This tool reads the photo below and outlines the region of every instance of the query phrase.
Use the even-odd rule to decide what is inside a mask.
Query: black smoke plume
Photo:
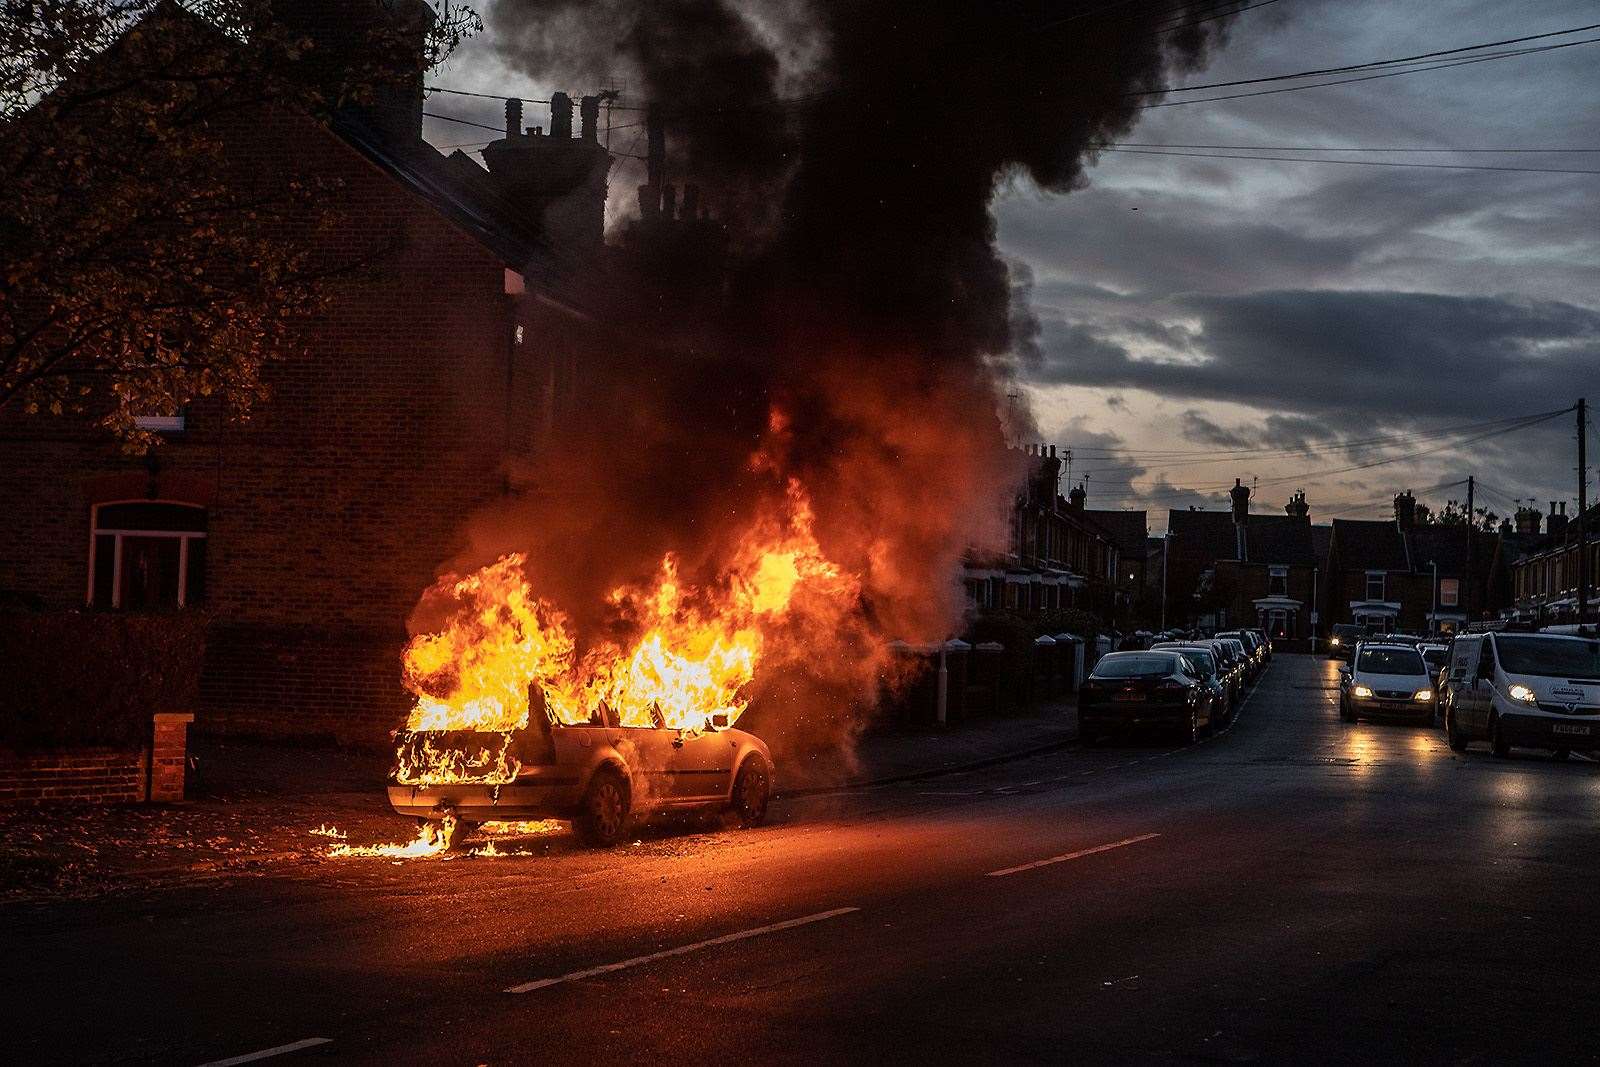
[[[519,505],[473,526],[475,560],[512,548],[531,553],[530,577],[591,635],[624,624],[602,613],[605,590],[649,574],[666,550],[679,554],[687,578],[711,574],[746,518],[798,478],[815,502],[818,536],[829,556],[864,579],[858,631],[842,653],[768,682],[766,722],[782,719],[786,729],[856,696],[888,639],[937,640],[959,630],[963,600],[956,576],[963,550],[1002,539],[1006,512],[1021,473],[1002,396],[1006,363],[1032,344],[1027,314],[1011,298],[1024,285],[997,253],[990,199],[1013,176],[1063,194],[1081,182],[1096,145],[1128,130],[1151,97],[1135,95],[1198,63],[1226,26],[1219,4],[1162,0],[936,3],[878,0],[592,0],[494,0],[487,21],[505,59],[536,82],[581,94],[617,80],[629,87],[624,104],[657,104],[669,131],[669,179],[699,183],[718,226],[720,258],[692,240],[656,253],[660,287],[575,282],[604,298],[609,341],[585,347],[576,372],[589,399],[520,477],[531,491]],[[759,470],[749,460],[759,447],[776,458]]]

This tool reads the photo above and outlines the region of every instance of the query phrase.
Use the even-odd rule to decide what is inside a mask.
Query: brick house
[[[1515,533],[1502,537],[1502,550],[1496,554],[1493,573],[1494,587],[1503,598],[1497,605],[1504,614],[1522,621],[1565,624],[1577,622],[1577,591],[1579,576],[1579,526],[1583,527],[1583,541],[1587,555],[1587,613],[1582,622],[1592,622],[1600,610],[1600,529],[1600,505],[1590,508],[1582,524],[1569,520],[1564,503],[1551,502],[1546,533],[1539,533],[1541,515],[1535,507],[1518,511]]]
[[[1350,623],[1366,626],[1378,632],[1451,633],[1463,628],[1470,619],[1481,617],[1492,605],[1490,577],[1499,535],[1452,525],[1417,523],[1415,498],[1408,491],[1394,498],[1394,520],[1333,520],[1327,568],[1325,624]]]
[[[216,402],[198,401],[179,416],[151,421],[166,443],[143,459],[123,455],[114,441],[85,421],[0,415],[0,498],[8,502],[8,521],[0,526],[0,593],[47,608],[160,609],[204,605],[212,617],[197,729],[377,740],[402,721],[410,701],[399,680],[404,621],[441,564],[461,549],[461,517],[506,492],[506,456],[532,448],[573,396],[573,367],[597,341],[588,317],[568,295],[552,291],[545,253],[552,238],[600,233],[606,192],[591,124],[573,138],[570,100],[555,103],[549,136],[508,129],[505,152],[578,157],[562,218],[539,210],[559,190],[519,187],[515,157],[496,175],[458,152],[448,158],[421,141],[421,76],[409,93],[325,125],[303,115],[270,110],[226,132],[230,152],[255,180],[272,180],[286,158],[305,172],[343,182],[342,223],[326,238],[329,255],[367,247],[383,253],[374,270],[344,280],[309,329],[310,356],[267,366],[263,376],[273,392],[248,424],[230,424]]]
[[[1059,489],[1062,461],[1051,447],[1029,445],[1022,450],[1028,476],[1012,508],[1009,543],[1003,556],[968,558],[962,575],[970,606],[979,609],[1004,609],[1030,614],[1069,607],[1083,609],[1110,620],[1116,605],[1119,552],[1109,533],[1084,517],[1082,488],[1073,488],[1070,500],[1062,498]]]
[[[1236,480],[1230,512],[1175,510],[1168,512],[1167,620],[1215,629],[1259,627],[1278,640],[1299,641],[1311,637],[1311,614],[1316,608],[1318,561],[1314,552],[1308,505],[1302,492],[1290,500],[1283,515],[1256,515],[1249,512],[1250,491]]]

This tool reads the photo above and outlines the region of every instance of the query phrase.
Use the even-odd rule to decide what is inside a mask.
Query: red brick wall
[[[0,804],[78,801],[103,803],[136,802],[144,800],[147,776],[146,756],[143,750],[86,749],[26,753],[0,752]]]
[[[115,444],[84,423],[0,414],[0,499],[8,501],[8,521],[0,526],[0,587],[39,596],[51,607],[82,606],[87,590],[91,503],[112,491],[208,505],[208,606],[216,620],[196,728],[321,734],[375,740],[401,722],[407,703],[397,664],[407,616],[438,570],[463,551],[463,518],[502,492],[505,452],[533,441],[554,353],[534,335],[512,345],[516,301],[504,292],[504,264],[447,219],[333,136],[305,120],[281,117],[251,125],[236,137],[242,162],[264,176],[280,172],[282,161],[344,181],[342,222],[327,241],[329,257],[400,240],[374,271],[342,281],[330,307],[307,331],[311,355],[268,367],[271,395],[248,424],[228,423],[215,402],[194,404],[186,432],[146,458],[123,456]]]

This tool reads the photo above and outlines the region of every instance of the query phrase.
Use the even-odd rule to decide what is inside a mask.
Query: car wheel
[[[1552,756],[1555,761],[1565,761],[1569,759],[1571,754],[1570,749],[1562,748],[1557,748],[1552,751]]]
[[[1200,734],[1198,707],[1190,707],[1187,725],[1180,728],[1179,738],[1182,744],[1193,745],[1198,741]]]
[[[618,843],[625,835],[629,826],[630,792],[626,779],[613,767],[603,767],[595,772],[581,802],[579,811],[573,822],[574,829],[584,844],[594,847],[609,847]]]
[[[733,807],[741,826],[748,828],[758,827],[765,822],[771,791],[770,773],[762,757],[753,755],[748,757],[738,772],[733,788]]]
[[[465,841],[477,828],[478,824],[459,820],[452,815],[447,815],[440,819],[419,819],[419,822],[430,829],[430,836],[435,840],[442,841],[447,851],[460,852],[466,849]]]
[[[1496,757],[1503,758],[1509,758],[1511,751],[1511,747],[1504,735],[1499,717],[1495,716],[1491,721],[1490,728],[1490,738],[1491,750]]]
[[[1341,695],[1339,710],[1340,719],[1345,722],[1356,722],[1358,717],[1349,701],[1347,697]]]
[[[1446,704],[1445,713],[1445,726],[1448,744],[1451,749],[1458,752],[1466,752],[1470,739],[1464,732],[1459,729],[1453,705]]]

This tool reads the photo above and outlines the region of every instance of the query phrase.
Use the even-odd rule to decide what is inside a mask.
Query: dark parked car
[[[1273,654],[1273,647],[1271,641],[1263,630],[1259,629],[1253,629],[1245,631],[1257,639],[1263,648],[1265,661],[1271,662]]]
[[[1243,647],[1248,663],[1248,669],[1252,682],[1266,667],[1266,657],[1263,645],[1253,632],[1244,630],[1220,631],[1216,636],[1221,639],[1237,641]]]
[[[1178,736],[1188,743],[1197,739],[1202,729],[1212,725],[1213,692],[1201,678],[1199,668],[1183,654],[1172,650],[1110,653],[1097,663],[1079,692],[1079,734],[1086,745],[1110,734],[1156,730]]]
[[[1152,650],[1176,651],[1186,657],[1198,669],[1201,679],[1212,692],[1212,718],[1215,723],[1225,723],[1231,719],[1236,707],[1234,700],[1235,687],[1223,674],[1217,651],[1208,644],[1176,642],[1162,642],[1152,646]]]

